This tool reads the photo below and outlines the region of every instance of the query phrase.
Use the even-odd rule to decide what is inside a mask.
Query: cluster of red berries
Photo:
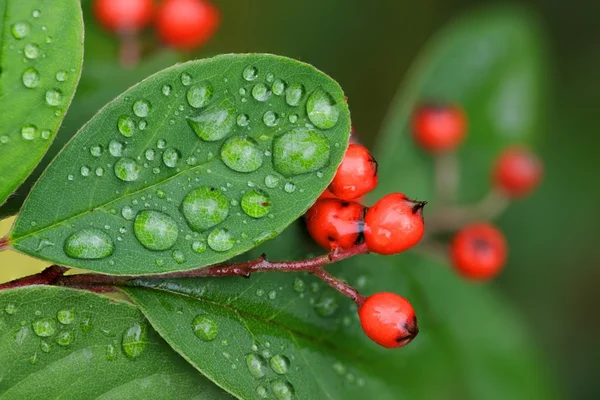
[[[154,0],[94,0],[94,12],[97,19],[106,29],[118,33],[136,33],[154,22],[157,34],[162,42],[177,49],[192,50],[201,46],[213,35],[220,23],[220,14],[217,8],[206,0],[164,0],[157,6]]]

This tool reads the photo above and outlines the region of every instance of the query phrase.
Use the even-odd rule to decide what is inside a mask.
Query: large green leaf
[[[477,201],[489,188],[489,179],[492,162],[501,149],[512,143],[531,143],[540,129],[544,84],[543,43],[534,20],[520,9],[509,7],[495,7],[467,15],[442,29],[426,47],[415,63],[392,105],[379,137],[375,153],[379,162],[380,186],[372,195],[375,200],[390,191],[404,191],[412,196],[434,201],[433,157],[415,145],[411,132],[411,114],[419,104],[431,102],[453,102],[462,106],[468,115],[469,127],[467,138],[457,153],[458,159],[463,168],[459,193],[460,201]]]
[[[164,281],[137,280],[134,287],[126,290],[151,323],[170,345],[211,380],[240,398],[258,398],[263,389],[272,397],[277,395],[281,383],[288,383],[298,398],[354,398],[427,399],[436,398],[459,399],[548,399],[553,397],[546,388],[536,356],[536,351],[522,324],[506,303],[483,287],[465,284],[443,263],[407,255],[392,257],[368,255],[336,264],[329,269],[367,294],[383,291],[400,293],[411,301],[419,318],[420,335],[405,348],[394,350],[381,349],[366,338],[359,325],[355,305],[313,277],[304,274],[266,273],[255,274],[248,280],[239,277]],[[264,252],[272,259],[300,259],[318,250],[307,240],[302,223],[295,223],[277,238],[243,256],[248,259]],[[282,374],[282,360],[288,366]]]
[[[79,0],[66,0],[59,2],[44,0],[32,0],[24,3],[18,0],[1,0],[0,5],[0,105],[0,155],[0,204],[4,203],[8,197],[32,171],[49,147],[71,102],[81,73],[83,53],[83,23]]]
[[[245,251],[276,235],[306,210],[332,178],[346,148],[349,134],[349,114],[343,93],[337,83],[309,65],[273,55],[226,55],[211,59],[187,63],[162,71],[129,90],[108,105],[84,127],[51,164],[29,196],[10,236],[11,243],[17,250],[62,264],[114,274],[131,274],[183,270],[221,262]]]
[[[230,397],[192,368],[165,344],[135,307],[125,303],[87,292],[55,287],[30,287],[0,292],[0,398],[5,399],[86,399],[90,398],[111,399],[140,398],[156,399],[179,398],[218,399]]]

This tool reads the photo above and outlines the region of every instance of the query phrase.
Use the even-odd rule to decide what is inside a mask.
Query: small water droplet
[[[68,330],[59,333],[56,338],[56,343],[61,346],[67,346],[71,343],[73,339],[73,335],[72,331]]]
[[[261,218],[265,216],[269,213],[271,206],[270,197],[265,193],[255,190],[251,190],[242,196],[241,205],[242,209],[245,213],[251,217],[256,218]]]
[[[190,228],[198,232],[203,232],[219,224],[225,220],[229,213],[229,207],[227,198],[219,191],[210,187],[205,186],[190,191],[186,196],[182,204],[182,212],[186,219]]]
[[[103,150],[102,146],[98,145],[94,145],[90,147],[90,154],[95,157],[100,157],[102,154]]]
[[[279,122],[279,118],[278,114],[272,111],[267,111],[263,116],[263,121],[266,126],[272,127],[276,126]]]
[[[35,68],[31,67],[25,70],[22,76],[22,81],[25,87],[30,88],[34,88],[38,86],[40,81],[40,76],[38,72]]]
[[[46,92],[45,98],[48,105],[53,106],[57,106],[61,105],[62,101],[62,93],[60,90],[56,89],[51,89]]]
[[[159,211],[149,210],[145,210],[138,213],[134,222],[134,232],[137,239],[144,247],[150,250],[160,251],[169,249],[176,243],[178,236],[178,226],[174,219],[168,215]]]
[[[82,176],[87,177],[90,175],[90,169],[89,167],[84,165],[80,168],[80,172]]]
[[[11,30],[12,33],[15,38],[20,40],[26,37],[27,37],[30,32],[31,28],[31,26],[28,22],[22,21],[24,22],[19,22],[12,25]]]
[[[343,364],[339,362],[335,362],[333,365],[333,368],[336,373],[341,376],[342,374],[343,376],[346,372],[346,368]]]
[[[246,114],[240,114],[237,118],[237,125],[241,127],[244,127],[248,125],[249,123],[249,116]]]
[[[140,165],[136,163],[136,161],[130,158],[122,158],[115,163],[114,170],[116,176],[123,181],[127,182],[131,182],[137,180],[141,173],[141,169]]]
[[[246,358],[246,364],[248,369],[252,376],[256,378],[262,378],[265,374],[266,362],[264,358],[259,355],[254,353],[249,353]]]
[[[168,96],[170,95],[172,90],[172,86],[165,84],[164,86],[163,84],[162,91],[161,89],[163,95]]]
[[[25,46],[24,50],[24,54],[26,58],[31,59],[35,59],[39,56],[40,52],[40,49],[38,45],[30,43]]]
[[[263,102],[267,101],[271,94],[271,93],[264,83],[258,83],[252,88],[252,92],[251,92],[254,99],[258,101]]]
[[[305,87],[301,84],[292,84],[286,89],[285,95],[286,103],[291,106],[297,106],[300,104],[305,93]]]
[[[147,329],[145,324],[140,324],[139,322],[135,322],[133,325],[124,332],[121,345],[125,355],[131,359],[134,359],[142,355],[145,349],[148,342],[147,337]]]
[[[226,141],[221,150],[221,160],[231,169],[238,172],[253,172],[262,166],[263,162],[263,154],[257,142],[252,138],[248,136],[235,136]]]
[[[60,323],[64,325],[67,325],[73,323],[75,319],[76,314],[75,313],[72,309],[62,309],[57,312],[57,318]]]
[[[112,156],[117,157],[121,157],[123,153],[124,145],[120,142],[116,140],[112,140],[109,144],[109,152]]]
[[[34,125],[26,125],[22,127],[21,131],[21,135],[23,139],[28,140],[35,140],[38,136],[39,135],[37,127]]]
[[[193,251],[199,254],[205,252],[207,248],[206,244],[202,242],[198,241],[194,241],[191,246]]]
[[[271,175],[267,175],[265,178],[265,185],[269,188],[275,188],[277,187],[279,183],[279,179],[277,176]]]
[[[69,181],[73,181],[74,179],[74,175],[70,174],[67,176],[67,178]]]
[[[295,278],[293,286],[294,290],[299,293],[304,292],[306,286],[304,281],[303,280],[299,278]]]
[[[200,115],[193,117],[187,117],[188,124],[201,139],[205,141],[217,141],[222,139],[229,135],[233,129],[237,119],[236,114],[237,114],[233,99],[227,95],[218,102],[213,104],[202,112]]]
[[[258,289],[256,290],[256,294],[259,298],[260,297],[264,295],[264,290],[262,289]]]
[[[314,304],[314,308],[319,315],[323,317],[328,317],[334,314],[337,309],[338,309],[339,305],[337,299],[333,294],[329,292],[324,292],[321,296],[318,301]]]
[[[183,252],[179,250],[174,250],[172,253],[172,257],[174,261],[178,264],[182,264],[186,262],[187,260]]]
[[[114,244],[110,236],[106,233],[98,229],[84,229],[69,236],[64,245],[64,250],[68,257],[79,259],[101,259],[110,256],[114,251]]]
[[[44,318],[35,321],[32,323],[32,327],[36,335],[40,337],[50,337],[56,333],[56,324],[53,318]]]
[[[235,241],[231,233],[226,229],[214,229],[209,235],[207,241],[209,247],[215,251],[220,252],[224,252],[232,249],[234,245]]]
[[[131,137],[134,135],[135,129],[135,122],[128,116],[121,116],[118,120],[117,126],[119,131],[123,136],[127,137]]]
[[[277,294],[275,290],[271,290],[268,294],[269,299],[274,300],[276,298]]]
[[[43,340],[40,343],[40,349],[45,353],[49,353],[52,349],[52,345],[47,342]]]
[[[243,78],[247,81],[251,81],[255,80],[258,76],[258,69],[255,67],[250,65],[245,68],[242,74]]]
[[[181,153],[176,149],[172,148],[169,148],[164,151],[162,158],[164,163],[167,167],[173,168],[176,167],[177,164],[181,157]]]
[[[339,109],[333,97],[322,89],[318,89],[310,95],[307,101],[306,106],[307,114],[310,121],[319,129],[328,129],[332,128],[337,124],[339,117]]]
[[[83,333],[87,333],[91,331],[93,327],[92,321],[90,317],[87,317],[83,319],[84,320],[80,323],[80,327]]]
[[[38,357],[37,353],[36,351],[28,360],[28,361],[31,365],[35,365],[37,363]]]
[[[265,80],[270,83],[273,82],[274,78],[274,74],[269,72],[270,73],[267,73]]]
[[[5,144],[9,142],[9,137],[5,135],[1,135],[3,136],[0,136],[0,143],[1,143]]]
[[[167,144],[166,140],[164,139],[158,139],[156,145],[159,149],[165,149]]]
[[[115,346],[111,344],[108,344],[106,348],[106,356],[107,360],[111,361],[115,359],[116,359],[117,353]]]
[[[162,199],[166,198],[166,192],[164,190],[158,189],[157,188],[156,193],[157,198]]]
[[[58,71],[55,76],[56,80],[59,82],[65,82],[68,77],[68,72],[66,71]]]
[[[11,315],[15,314],[17,311],[17,306],[13,303],[8,303],[5,307],[4,311],[8,314]]]
[[[190,106],[194,108],[200,108],[205,107],[209,104],[212,99],[214,90],[210,84],[205,82],[205,83],[194,85],[189,88],[186,95],[187,101]],[[179,111],[184,111],[181,107]]]
[[[32,16],[35,18],[39,18],[41,14],[40,10],[37,10],[37,9],[32,12]]]
[[[268,392],[266,388],[265,387],[261,385],[256,388],[256,392],[259,398],[264,399],[268,398]]]
[[[271,382],[271,388],[275,397],[279,400],[291,400],[293,397],[295,392],[294,388],[291,383],[283,380],[278,379]]]
[[[126,205],[122,208],[121,213],[122,217],[126,219],[127,220],[133,220],[133,219],[135,216],[135,212],[131,207]]]
[[[286,356],[282,355],[276,355],[270,358],[269,364],[271,368],[275,373],[279,374],[283,374],[287,373],[288,369],[289,369],[290,361]]]
[[[276,170],[286,176],[291,176],[303,174],[318,170],[325,166],[329,161],[330,153],[330,147],[329,142],[325,136],[313,129],[305,128],[297,128],[281,136],[275,138],[273,142],[273,163]]]
[[[192,76],[189,74],[184,72],[184,73],[181,74],[180,79],[181,79],[181,83],[185,86],[189,86],[192,82]]]
[[[153,161],[155,158],[155,150],[150,148],[145,151],[145,158],[149,161]]]
[[[192,329],[195,335],[199,338],[204,341],[210,341],[214,340],[217,336],[219,331],[217,323],[206,315],[197,315],[192,322]]]
[[[284,188],[285,192],[289,193],[293,193],[296,189],[296,188],[295,184],[289,182],[285,184]]]

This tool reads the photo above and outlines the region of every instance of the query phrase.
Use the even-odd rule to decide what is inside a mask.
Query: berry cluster
[[[103,27],[122,36],[130,36],[137,33],[154,22],[157,35],[162,42],[176,49],[188,51],[198,48],[210,39],[220,24],[220,14],[217,8],[206,0],[163,0],[157,6],[154,0],[95,0],[93,6],[95,17]]]

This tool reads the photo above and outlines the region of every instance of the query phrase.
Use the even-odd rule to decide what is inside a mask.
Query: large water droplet
[[[275,396],[279,400],[291,400],[293,397],[295,392],[294,388],[291,383],[283,380],[278,379],[271,382],[271,388]]]
[[[38,72],[35,68],[31,67],[25,70],[22,76],[22,81],[25,87],[30,88],[34,88],[38,86],[40,81],[40,77]]]
[[[159,251],[170,249],[175,243],[178,237],[178,226],[175,220],[168,215],[158,211],[149,210],[145,210],[138,213],[134,222],[134,233],[139,242],[147,249]]]
[[[236,122],[236,111],[234,103],[231,97],[227,96],[203,111],[200,115],[193,117],[187,117],[187,121],[196,134],[203,140],[208,141],[217,141],[222,139],[230,134]]]
[[[40,52],[40,49],[38,45],[29,43],[25,46],[24,50],[24,54],[26,58],[31,59],[35,59],[39,56]]]
[[[112,140],[109,144],[109,151],[112,156],[117,157],[121,157],[123,153],[124,145],[120,142],[116,140]]]
[[[282,95],[285,91],[286,87],[286,83],[282,80],[278,78],[273,82],[272,87],[272,92],[277,96],[278,96]]]
[[[49,337],[55,334],[57,328],[54,319],[50,318],[45,318],[36,320],[32,323],[32,327],[36,335],[40,337]]]
[[[225,220],[229,213],[229,206],[227,198],[219,191],[210,187],[200,187],[189,192],[184,199],[182,206],[182,212],[191,228],[196,231],[203,232],[219,224]]]
[[[283,374],[287,373],[290,364],[290,360],[285,356],[281,355],[276,355],[270,358],[269,364],[271,368],[275,373],[279,374]]]
[[[105,232],[98,229],[85,229],[71,235],[66,241],[64,246],[64,250],[67,255],[72,258],[83,259],[101,259],[110,256],[114,251],[114,243],[110,236]]]
[[[264,358],[260,355],[253,353],[249,353],[246,358],[246,364],[248,369],[252,376],[256,378],[262,378],[265,374],[266,362]]]
[[[148,116],[150,112],[151,108],[151,107],[150,103],[146,100],[141,99],[139,100],[138,100],[134,103],[132,108],[135,115],[141,118],[144,118]]]
[[[123,351],[128,358],[134,359],[140,356],[144,351],[148,342],[147,337],[147,329],[145,324],[140,324],[139,322],[135,322],[133,325],[124,332],[122,340],[122,347]]]
[[[192,329],[195,335],[199,338],[204,341],[210,341],[214,340],[217,336],[219,331],[217,323],[206,315],[197,315],[192,322]]]
[[[220,252],[224,252],[229,250],[233,248],[235,241],[231,233],[226,229],[214,229],[209,235],[207,241],[209,247],[215,251]]]
[[[177,164],[181,157],[181,153],[176,149],[172,148],[169,148],[164,151],[162,158],[164,163],[167,167],[173,168],[176,167]]]
[[[62,101],[62,93],[60,90],[56,89],[51,89],[46,92],[45,98],[48,105],[53,106],[57,106],[61,105]]]
[[[270,198],[266,193],[263,193],[256,190],[251,190],[243,195],[241,202],[241,206],[244,212],[251,217],[256,218],[261,218],[265,216],[269,213],[271,207]]]
[[[212,99],[214,91],[212,87],[209,83],[202,83],[190,87],[187,92],[186,97],[188,102],[191,107],[196,108],[200,108],[205,107],[209,104]]]
[[[58,345],[63,346],[67,346],[71,343],[73,339],[73,335],[72,331],[68,330],[64,331],[63,331],[58,334],[55,340]]]
[[[11,30],[12,33],[15,38],[20,40],[21,39],[25,38],[29,34],[31,29],[31,25],[27,22],[23,21],[24,22],[19,22],[12,25]]]
[[[320,316],[324,317],[328,317],[334,314],[337,309],[338,309],[339,305],[337,299],[333,294],[329,292],[325,292],[314,305],[315,310]]]
[[[71,309],[62,309],[57,312],[57,318],[60,323],[64,325],[67,325],[73,323],[75,319],[75,312]]]
[[[248,81],[252,81],[256,79],[258,76],[258,69],[255,67],[250,65],[245,68],[242,74],[243,78]]]
[[[126,116],[121,116],[119,119],[117,124],[119,132],[124,136],[126,137],[130,137],[134,135],[135,129],[135,123],[130,117]]]
[[[34,125],[26,125],[22,127],[21,131],[21,135],[23,139],[28,140],[32,140],[37,139],[39,135],[37,127]]]
[[[313,172],[323,167],[328,163],[330,154],[330,147],[329,142],[325,136],[313,129],[305,128],[297,128],[273,140],[273,163],[275,168],[281,173],[286,176],[291,176]]]
[[[322,89],[318,89],[310,95],[307,101],[306,108],[309,120],[318,128],[323,129],[328,129],[332,128],[337,124],[339,117],[339,108],[332,96]]]
[[[267,101],[271,94],[271,93],[266,86],[262,83],[257,83],[252,89],[252,95],[255,100],[262,102]]]
[[[263,153],[260,149],[258,143],[250,137],[246,136],[240,137],[233,137],[226,142],[221,149],[221,159],[231,169],[238,172],[251,172],[256,170],[262,166],[263,162]]]
[[[291,106],[297,106],[300,104],[305,93],[305,87],[301,84],[292,84],[287,88],[285,97],[286,99],[286,103]]]
[[[141,167],[137,164],[135,160],[128,158],[122,158],[115,163],[114,170],[116,176],[123,181],[128,182],[136,181],[139,177],[141,172]]]

